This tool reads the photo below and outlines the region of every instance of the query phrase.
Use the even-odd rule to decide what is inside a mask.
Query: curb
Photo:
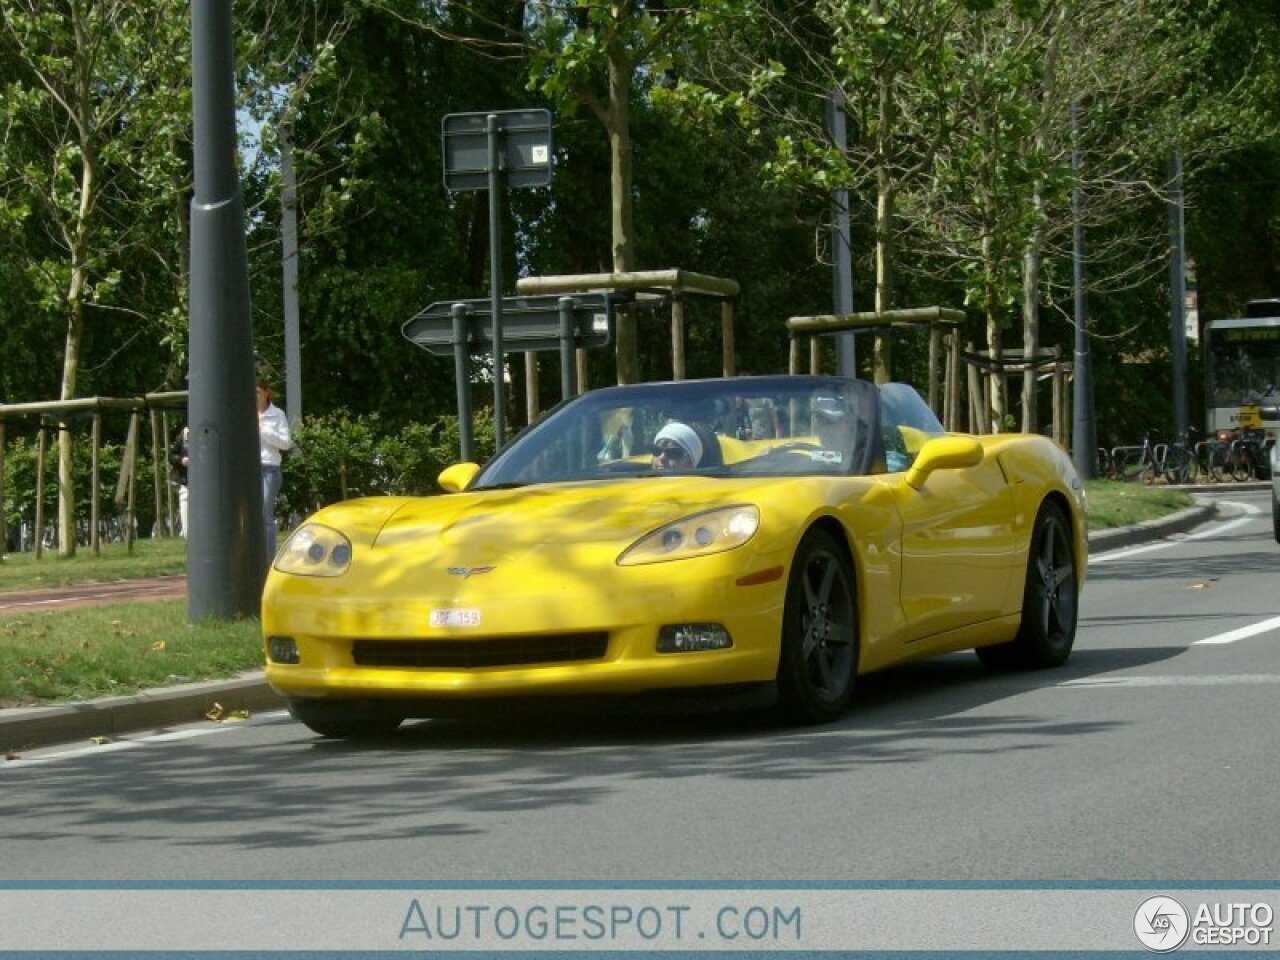
[[[1088,536],[1088,546],[1091,554],[1103,551],[1121,548],[1160,539],[1172,535],[1185,532],[1212,518],[1215,512],[1214,504],[1196,497],[1196,505],[1165,517],[1124,527],[1091,532]]]
[[[202,682],[148,690],[132,696],[108,697],[66,705],[7,709],[0,712],[0,750],[10,752],[101,737],[114,738],[130,732],[204,720],[219,704],[225,713],[239,710],[258,711],[282,709],[285,701],[267,685],[262,671],[227,680]]]
[[[19,708],[0,710],[0,750],[11,752],[102,737],[114,738],[130,732],[201,721],[219,704],[227,712],[238,710],[263,711],[283,709],[286,701],[269,687],[261,671],[228,680],[203,682],[150,690],[131,696],[104,698],[62,706]],[[1130,526],[1093,532],[1087,537],[1090,553],[1130,546],[1185,532],[1212,518],[1215,511],[1213,503],[1197,498],[1196,505],[1163,518]],[[1214,485],[1211,489],[1221,492],[1228,490],[1228,485]],[[1255,489],[1258,485],[1240,485],[1240,489]]]

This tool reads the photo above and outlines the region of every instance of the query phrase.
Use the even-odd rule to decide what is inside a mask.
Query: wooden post
[[[136,499],[136,464],[138,448],[139,418],[138,411],[132,412],[127,445],[129,449],[126,454],[127,463],[126,494],[126,542],[128,555],[132,556],[134,552],[134,534]]]
[[[966,374],[969,397],[969,432],[975,434],[982,434],[987,432],[983,425],[981,381],[978,368],[970,361],[966,366]],[[973,353],[973,343],[968,343],[966,352]]]
[[[947,427],[951,430],[959,430],[961,418],[961,402],[962,392],[960,379],[961,368],[960,329],[958,323],[952,330],[950,340],[949,369],[949,390],[950,418]]]
[[[538,384],[539,368],[537,354],[531,351],[525,353],[526,399],[527,424],[533,424],[540,413]]]
[[[576,376],[578,393],[580,394],[589,389],[588,379],[588,355],[586,350],[582,348],[577,348],[575,356],[576,360],[577,375]]]
[[[158,536],[164,532],[162,516],[162,463],[165,462],[162,458],[161,436],[158,410],[152,407],[149,411],[150,416],[153,471],[154,523],[153,536]]]
[[[172,436],[170,419],[168,410],[163,410],[161,416],[166,473],[164,486],[165,494],[166,520],[166,528],[170,536],[174,536],[178,533],[175,521],[174,485],[169,481],[168,466],[168,454]]]
[[[679,381],[685,379],[686,375],[685,348],[685,323],[684,302],[681,294],[675,293],[672,300],[671,312],[672,368],[674,380]]]
[[[91,440],[91,467],[90,542],[91,550],[94,556],[99,556],[101,549],[99,506],[101,489],[100,474],[101,426],[101,413],[96,411],[92,415]]]
[[[47,437],[45,426],[42,420],[38,427],[37,452],[36,496],[34,527],[36,560],[42,559],[43,546],[44,509],[43,505],[44,493],[44,480]]]
[[[1054,348],[1055,357],[1052,368],[1053,428],[1054,438],[1064,449],[1068,448],[1067,437],[1067,418],[1065,412],[1067,408],[1065,389],[1065,379],[1063,365],[1060,359],[1060,349]]]
[[[996,374],[991,371],[981,371],[981,384],[983,433],[997,433],[1002,432],[1003,424],[997,427],[993,421],[993,385],[997,383]]]
[[[928,358],[928,405],[936,416],[940,411],[938,396],[939,374],[938,366],[941,349],[941,342],[942,332],[936,320],[930,324],[929,331]]]
[[[721,301],[722,353],[722,364],[723,376],[727,378],[736,376],[736,363],[735,324],[734,315],[735,309],[733,300],[727,298]]]

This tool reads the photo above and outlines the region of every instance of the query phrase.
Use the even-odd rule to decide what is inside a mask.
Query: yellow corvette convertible
[[[437,716],[513,698],[770,687],[782,712],[803,723],[833,720],[850,702],[858,676],[905,660],[971,648],[992,668],[1062,665],[1072,648],[1087,553],[1083,489],[1064,450],[1039,435],[948,435],[912,387],[831,377],[775,376],[621,386],[587,392],[528,428],[484,466],[457,464],[440,474],[443,496],[365,498],[325,507],[299,527],[278,552],[265,587],[262,611],[268,681],[288,702],[292,715],[322,736],[345,737],[390,732],[406,718]]]

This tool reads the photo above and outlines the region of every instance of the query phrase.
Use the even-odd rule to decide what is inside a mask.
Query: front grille
[[[603,632],[453,640],[412,640],[384,639],[356,641],[353,646],[353,659],[356,666],[461,669],[570,662],[602,659],[606,652],[608,635]]]

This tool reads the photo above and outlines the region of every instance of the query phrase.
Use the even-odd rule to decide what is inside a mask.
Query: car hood
[[[706,478],[660,478],[601,483],[543,485],[512,489],[469,492],[403,501],[378,532],[373,544],[374,549],[429,549],[433,547],[483,544],[509,554],[527,548],[556,544],[627,544],[667,522],[720,506],[752,501],[755,483],[737,485],[731,490],[712,488]]]

